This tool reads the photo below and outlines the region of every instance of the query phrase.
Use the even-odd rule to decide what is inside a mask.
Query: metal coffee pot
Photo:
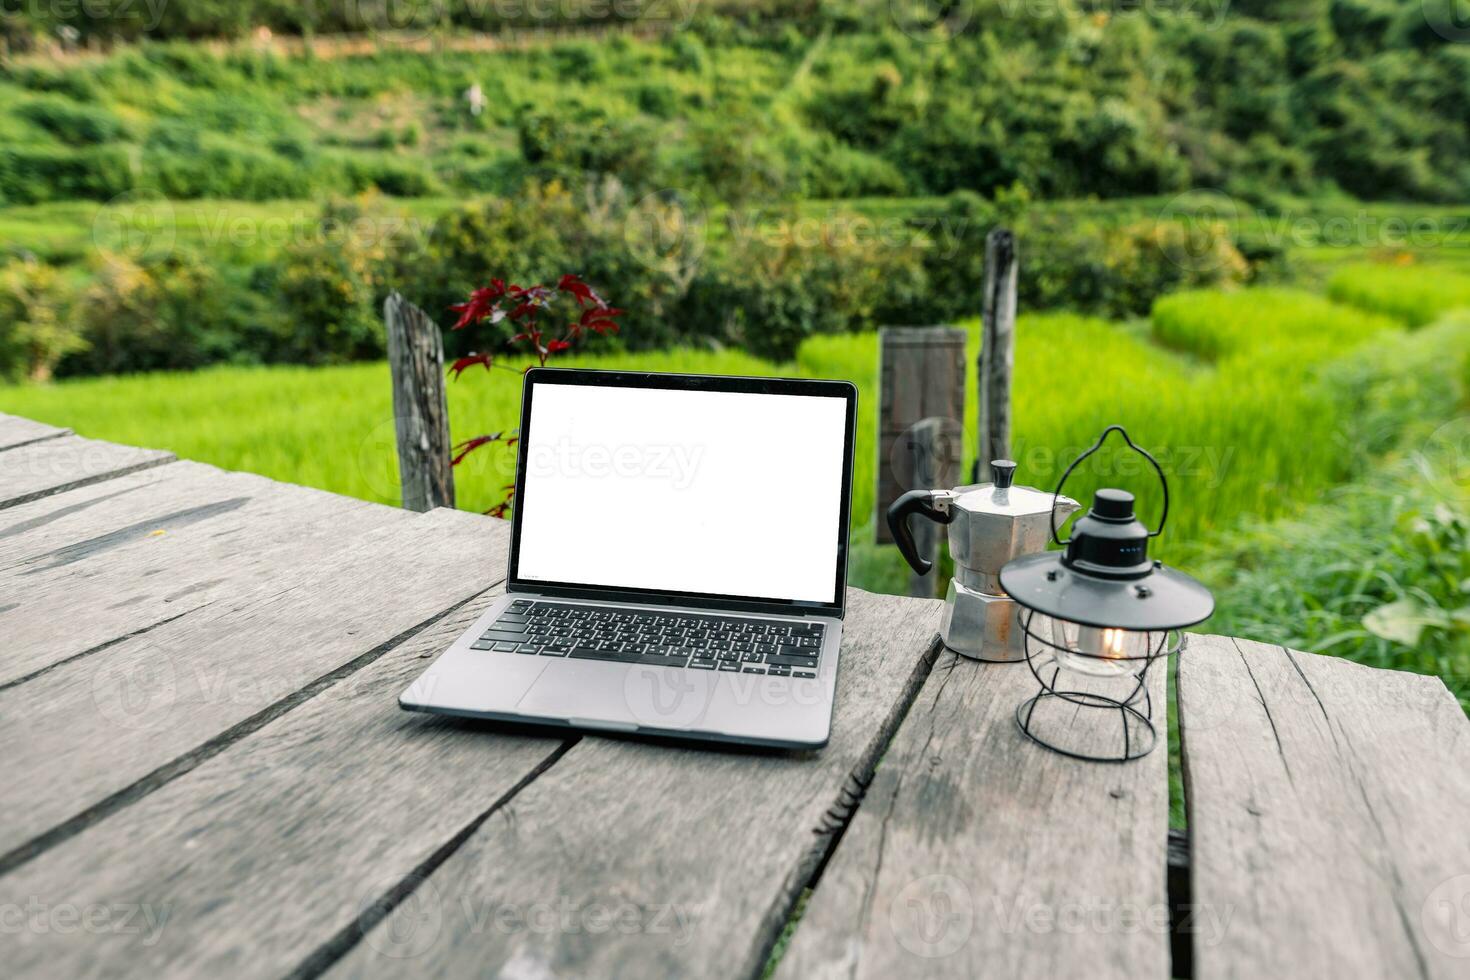
[[[1051,514],[1055,508],[1058,524],[1081,507],[1075,500],[1028,487],[1012,486],[1017,463],[1009,460],[992,461],[993,483],[943,489],[913,490],[896,499],[887,512],[887,520],[899,549],[915,572],[924,576],[933,564],[918,554],[907,520],[914,513],[948,526],[949,545],[956,572],[949,585],[941,629],[944,644],[960,655],[983,661],[1008,662],[1024,660],[1023,635],[1016,621],[1016,606],[999,585],[1000,569],[1015,557],[1044,551],[1051,538]]]

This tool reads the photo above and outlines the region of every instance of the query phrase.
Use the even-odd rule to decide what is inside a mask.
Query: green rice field
[[[1160,458],[1174,483],[1175,505],[1164,547],[1173,556],[1195,553],[1215,535],[1233,530],[1245,516],[1257,522],[1291,515],[1331,486],[1348,481],[1417,425],[1453,414],[1463,379],[1451,366],[1470,346],[1470,327],[1458,320],[1416,330],[1402,319],[1296,290],[1181,293],[1161,301],[1148,325],[1119,324],[1070,314],[1025,315],[1019,324],[1014,397],[1015,450],[1024,482],[1050,488],[1064,466],[1109,422],[1119,422]],[[388,372],[383,362],[326,368],[256,367],[103,378],[0,389],[0,408],[109,440],[171,449],[179,456],[395,505],[398,493]],[[567,359],[560,364],[649,370],[839,378],[853,380],[863,393],[854,495],[855,584],[882,590],[900,590],[904,571],[893,550],[872,546],[878,338],[868,334],[812,337],[791,364],[775,365],[742,353],[687,350]],[[519,390],[515,371],[472,372],[449,384],[452,433],[456,440],[515,426]],[[493,445],[469,456],[456,475],[460,507],[483,510],[496,503],[513,473],[510,453]],[[1150,514],[1158,493],[1131,457],[1105,452],[1069,492],[1083,493],[1106,481],[1136,489]],[[1454,293],[1435,292],[1425,302],[1453,309]],[[1389,268],[1381,274],[1407,284],[1425,277]],[[978,342],[978,323],[971,322],[972,355]],[[967,421],[967,444],[973,444],[974,417]]]

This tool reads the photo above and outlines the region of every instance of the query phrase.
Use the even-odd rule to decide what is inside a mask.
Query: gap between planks
[[[508,790],[381,896],[370,903],[359,918],[341,930],[287,975],[288,980],[306,980],[320,976],[361,941],[364,936],[387,918],[405,901],[488,820],[569,752],[582,739],[580,733],[562,742],[540,763]]]
[[[884,740],[865,772],[852,774],[850,781],[851,789],[845,788],[843,796],[844,807],[828,838],[826,847],[807,881],[791,895],[779,927],[768,937],[759,957],[762,967],[753,977],[757,978],[772,975],[780,957],[773,955],[782,938],[800,922],[799,910],[804,896],[816,890],[829,863],[839,847],[858,809],[864,802],[877,770],[889,748],[908,719],[944,648],[941,637],[937,634],[916,667],[909,686],[905,691],[899,713],[891,729],[883,734]]]
[[[755,753],[717,746],[664,744],[649,739],[588,737],[517,796],[504,814],[464,840],[427,883],[427,894],[443,908],[474,908],[502,902],[501,895],[556,895],[576,908],[597,908],[608,901],[635,907],[679,910],[679,942],[666,927],[590,939],[517,931],[489,944],[475,940],[474,926],[458,920],[423,951],[415,967],[427,973],[508,970],[584,975],[722,974],[759,977],[797,902],[834,850],[834,840],[855,816],[867,784],[932,668],[940,603],[851,591],[832,740],[819,753]],[[365,933],[328,969],[332,977],[390,975],[401,963],[382,953],[396,917]],[[729,830],[724,845],[743,859],[712,864],[697,836],[680,829],[716,818]],[[678,787],[672,823],[638,800],[664,797]],[[637,844],[610,850],[599,843],[607,825]],[[517,828],[524,826],[543,830],[527,839]]]
[[[32,483],[30,489],[23,486],[1,491],[9,496],[0,497],[0,510],[6,509],[145,470],[178,462],[173,452],[140,448],[87,439],[65,434],[30,442],[6,459],[23,473],[28,469],[33,475],[52,470],[60,479],[54,483]],[[69,480],[61,470],[70,467],[79,475]],[[29,457],[29,463],[15,463]]]
[[[165,764],[72,817],[0,856],[0,876],[7,874],[100,821],[182,776],[338,682],[367,666],[469,603],[502,584],[497,581],[476,594],[457,602],[266,707],[186,753]]]
[[[914,705],[943,647],[937,633],[916,664],[902,692],[890,725],[880,731],[872,753],[848,773],[835,807],[827,809],[822,829],[825,838],[810,870],[790,891],[784,907],[763,936],[757,935],[751,977],[756,979],[768,971],[771,955],[785,930],[793,920],[802,895],[818,886],[822,873],[865,796],[877,766]],[[543,762],[427,860],[370,905],[371,912],[341,931],[288,975],[293,980],[309,980],[320,976],[355,948],[371,930],[378,927],[466,842],[483,824],[565,756],[584,737],[579,735],[563,743]]]

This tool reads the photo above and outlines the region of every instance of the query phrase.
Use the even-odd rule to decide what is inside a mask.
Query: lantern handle
[[[1070,538],[1066,541],[1060,540],[1056,519],[1057,505],[1066,482],[1073,472],[1082,462],[1101,448],[1110,434],[1116,431],[1121,435],[1128,447],[1144,457],[1153,467],[1160,479],[1163,495],[1163,508],[1157,528],[1149,532],[1148,537],[1153,538],[1162,534],[1166,523],[1169,509],[1169,492],[1167,479],[1159,463],[1148,451],[1135,444],[1124,427],[1118,424],[1112,424],[1105,428],[1095,443],[1075,459],[1064,472],[1055,490],[1050,515],[1051,534],[1053,542],[1060,546],[1065,546],[1070,543]]]

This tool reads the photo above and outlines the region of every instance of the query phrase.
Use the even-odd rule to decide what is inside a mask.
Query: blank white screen
[[[843,398],[538,383],[534,390],[527,442],[518,575],[526,580],[829,603],[835,601],[847,405]]]

